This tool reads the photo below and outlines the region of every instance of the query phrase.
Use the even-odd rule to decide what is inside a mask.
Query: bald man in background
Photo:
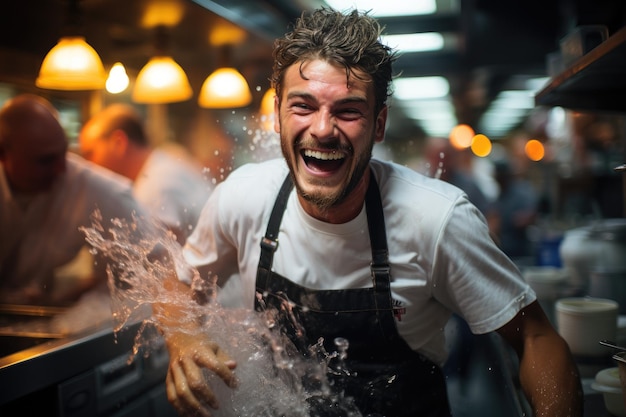
[[[193,229],[204,205],[213,187],[211,181],[203,175],[201,169],[189,155],[176,154],[151,146],[147,136],[143,121],[138,113],[132,106],[120,103],[109,106],[91,118],[82,129],[79,137],[80,153],[85,158],[132,180],[135,198],[157,219],[176,235],[178,241],[182,244]]]
[[[83,293],[99,285],[106,289],[106,274],[101,265],[95,267],[93,258],[86,245],[85,236],[80,227],[91,226],[93,213],[97,208],[102,215],[102,224],[106,229],[112,219],[122,219],[131,221],[143,215],[144,211],[133,197],[131,183],[125,178],[102,168],[68,152],[68,140],[58,118],[57,112],[50,102],[36,95],[24,94],[8,100],[0,110],[0,228],[2,235],[0,241],[0,302],[17,304],[66,305],[76,301]]]

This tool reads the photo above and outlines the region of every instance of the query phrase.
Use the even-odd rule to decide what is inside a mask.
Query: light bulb
[[[126,72],[125,68],[121,62],[116,62],[111,69],[108,77],[106,81],[106,89],[109,93],[113,94],[117,94],[125,91],[129,84],[129,78]]]

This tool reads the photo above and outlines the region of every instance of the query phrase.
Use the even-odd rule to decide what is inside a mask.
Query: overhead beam
[[[268,3],[264,1],[250,0],[190,0],[193,2],[225,19],[246,29],[260,37],[272,41],[277,38],[282,36],[288,29],[290,23],[290,19]]]

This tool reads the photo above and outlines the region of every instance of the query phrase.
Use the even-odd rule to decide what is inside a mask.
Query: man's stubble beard
[[[289,150],[286,145],[287,141],[283,139],[282,132],[280,136],[281,142],[281,149],[284,158],[287,162],[293,182],[299,195],[306,201],[317,207],[322,213],[338,205],[344,201],[356,187],[369,167],[369,163],[371,159],[374,142],[372,139],[370,142],[370,146],[367,153],[363,153],[355,156],[357,162],[348,182],[338,193],[331,195],[316,195],[305,192],[300,186],[295,175],[295,160],[290,158]],[[297,153],[294,152],[294,158],[297,158]]]

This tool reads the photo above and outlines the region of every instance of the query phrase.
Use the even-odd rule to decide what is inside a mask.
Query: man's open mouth
[[[330,151],[323,151],[306,149],[302,151],[303,159],[308,168],[317,171],[324,171],[329,172],[339,169],[345,160],[345,154],[336,150]]]

